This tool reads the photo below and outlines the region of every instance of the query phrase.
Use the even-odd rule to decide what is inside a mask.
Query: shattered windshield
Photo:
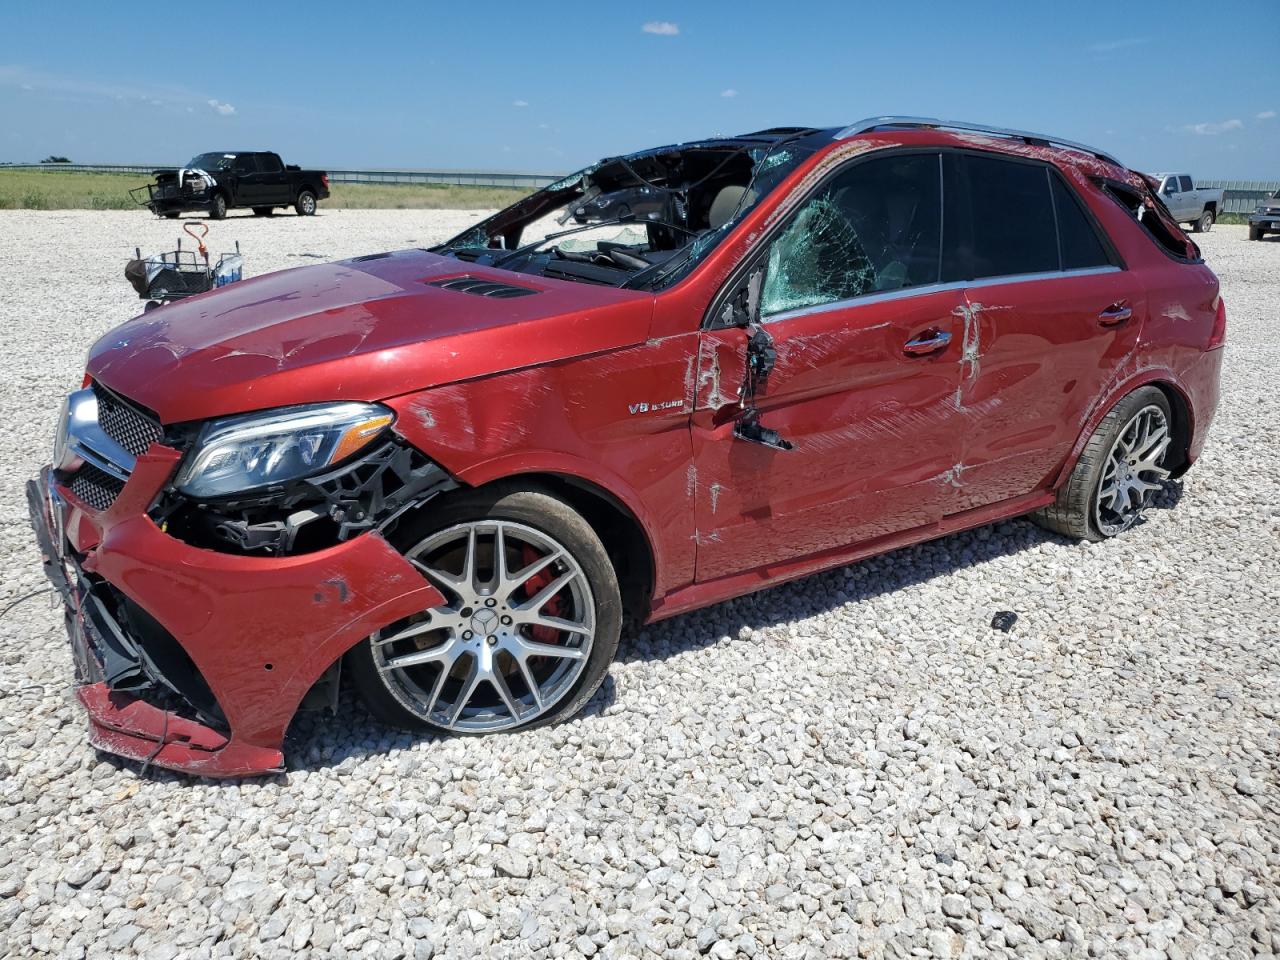
[[[611,158],[553,184],[484,221],[435,250],[468,262],[542,276],[621,287],[658,289],[685,275],[728,233],[731,228],[812,151],[794,142],[804,130],[786,137],[704,141]]]
[[[208,171],[218,171],[229,170],[235,158],[235,154],[213,153],[205,153],[192,158],[185,167],[189,169],[196,169]]]

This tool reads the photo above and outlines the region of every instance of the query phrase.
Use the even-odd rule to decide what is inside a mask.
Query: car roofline
[[[905,116],[879,116],[860,120],[836,131],[831,139],[844,140],[861,134],[884,130],[904,130],[917,129],[975,133],[1017,140],[1033,145],[1066,148],[1083,152],[1125,170],[1126,166],[1109,153],[1087,145],[1050,135],[969,122],[925,117]]]

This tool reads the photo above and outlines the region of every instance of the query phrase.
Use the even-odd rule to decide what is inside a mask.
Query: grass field
[[[46,170],[0,170],[0,209],[79,209],[102,210],[135,209],[129,190],[146,184],[152,178],[142,175]],[[527,191],[517,189],[442,185],[368,185],[334,184],[330,198],[321,204],[330,208],[373,209],[500,209],[525,195]]]

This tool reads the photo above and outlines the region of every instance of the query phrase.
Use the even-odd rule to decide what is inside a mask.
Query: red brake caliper
[[[553,581],[555,575],[549,566],[531,577],[524,585],[526,599],[531,598]],[[560,641],[559,631],[551,627],[536,625],[530,628],[530,638],[538,642],[555,644]],[[549,616],[560,616],[562,609],[562,598],[557,594],[544,605],[543,609]],[[539,559],[539,555],[531,546],[524,544],[521,549],[521,562],[526,567]]]

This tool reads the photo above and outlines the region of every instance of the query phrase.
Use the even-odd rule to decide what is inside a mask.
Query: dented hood
[[[288,270],[245,281],[153,310],[107,333],[91,349],[87,370],[95,380],[157,413],[166,424],[292,404],[337,400],[379,400],[432,386],[631,345],[646,339],[652,310],[652,295],[479,267],[417,249]],[[436,286],[432,282],[468,276],[523,288],[532,293],[504,298]]]

